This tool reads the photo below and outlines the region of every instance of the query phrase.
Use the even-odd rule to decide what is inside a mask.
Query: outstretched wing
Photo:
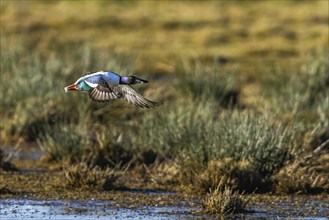
[[[92,100],[101,102],[110,101],[111,99],[115,99],[120,98],[120,95],[116,92],[114,91],[110,88],[105,80],[101,78],[96,87],[91,90],[90,89],[89,96]]]
[[[133,88],[128,85],[119,85],[112,88],[113,92],[119,96],[117,97],[123,98],[130,103],[133,104],[138,107],[144,108],[144,107],[148,108],[157,106],[161,103],[154,102],[149,100],[145,98],[134,90]]]

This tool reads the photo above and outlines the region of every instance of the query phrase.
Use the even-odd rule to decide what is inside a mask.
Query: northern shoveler
[[[73,91],[77,91],[88,92],[89,96],[92,100],[102,102],[109,101],[113,99],[123,98],[130,103],[138,107],[147,108],[158,106],[161,103],[151,101],[145,98],[133,89],[130,85],[134,84],[143,83],[147,83],[148,81],[139,78],[135,76],[121,76],[113,72],[106,72],[101,71],[86,75],[78,79],[75,83],[64,88],[65,92]]]

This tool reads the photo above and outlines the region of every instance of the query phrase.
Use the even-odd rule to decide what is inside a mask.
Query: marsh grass
[[[108,168],[104,169],[101,169],[97,166],[90,168],[87,164],[83,163],[80,163],[64,168],[61,174],[63,178],[62,179],[62,186],[66,188],[80,189],[99,190],[109,190],[113,188],[113,183],[117,180],[117,176],[113,169]]]
[[[237,71],[235,67],[231,66],[227,66],[221,65],[215,61],[209,66],[197,62],[194,64],[186,64],[185,62],[184,68],[179,76],[179,83],[178,88],[185,92],[185,95],[189,96],[199,101],[205,100],[209,100],[215,103],[219,106],[224,107],[234,106],[239,104],[239,93],[240,93],[237,80]]]
[[[1,58],[4,63],[5,79],[10,82],[2,88],[7,92],[3,99],[2,111],[4,122],[1,129],[5,137],[15,135],[25,135],[31,140],[36,140],[50,161],[69,160],[72,164],[84,161],[89,165],[102,167],[131,164],[131,161],[152,164],[160,155],[174,161],[179,161],[181,183],[191,183],[204,192],[214,188],[222,177],[226,178],[226,185],[237,186],[239,190],[269,192],[272,188],[274,175],[283,167],[304,150],[303,145],[320,145],[327,136],[327,123],[328,96],[325,76],[327,65],[322,59],[317,60],[304,72],[306,84],[298,78],[277,78],[275,82],[270,77],[265,80],[263,85],[269,88],[266,96],[269,106],[280,106],[280,111],[291,112],[297,105],[307,115],[311,114],[311,119],[317,127],[308,140],[303,140],[312,127],[297,117],[288,119],[275,117],[268,108],[265,112],[256,112],[251,109],[240,109],[239,97],[240,91],[238,86],[237,73],[234,68],[213,63],[213,65],[187,64],[178,71],[175,84],[179,93],[174,99],[164,103],[160,109],[153,109],[147,112],[137,111],[133,114],[129,109],[124,111],[114,111],[116,107],[123,107],[119,102],[108,105],[90,103],[85,94],[61,94],[51,88],[62,88],[67,84],[76,80],[75,72],[103,66],[110,66],[115,69],[129,71],[122,66],[126,60],[119,55],[107,62],[104,56],[85,46],[72,55],[68,61],[55,54],[55,57],[42,64],[42,57],[37,55],[29,57],[25,50],[8,50],[8,57]],[[303,99],[296,98],[288,99],[296,104],[281,107],[278,103],[287,95],[302,94],[299,83],[303,85],[308,91]],[[291,91],[279,84],[286,81],[291,83]],[[227,164],[216,167],[217,162]],[[69,62],[76,63],[70,68]],[[31,82],[41,86],[31,86]],[[13,80],[8,78],[12,72]],[[13,85],[19,85],[20,91]],[[274,91],[279,91],[277,97]],[[11,98],[17,96],[16,100]],[[226,163],[227,158],[230,162]]]
[[[51,126],[42,134],[40,136],[37,140],[37,142],[40,147],[45,153],[47,160],[51,161],[55,161],[68,160],[72,162],[77,162],[81,161],[82,156],[88,147],[89,138],[89,131],[86,127],[82,127],[70,125],[66,125],[60,124],[62,125]]]
[[[163,106],[166,115],[156,111],[145,116],[139,125],[140,129],[137,135],[132,135],[134,145],[139,146],[138,151],[144,148],[150,148],[155,149],[170,158],[178,158],[179,164],[181,168],[182,181],[194,183],[198,181],[198,175],[208,171],[210,176],[217,177],[209,179],[209,184],[205,183],[198,185],[201,187],[208,186],[201,190],[207,191],[209,187],[213,187],[219,185],[216,180],[218,175],[227,175],[231,177],[234,174],[241,187],[247,174],[255,174],[250,176],[250,181],[254,181],[255,188],[247,190],[251,191],[255,190],[257,181],[264,184],[257,188],[262,191],[266,191],[270,190],[272,181],[272,175],[292,159],[291,149],[299,144],[300,134],[294,132],[294,125],[292,121],[290,124],[278,124],[269,117],[264,115],[253,113],[249,111],[233,110],[218,110],[213,103],[205,101],[203,102],[194,102],[188,101],[189,105],[182,102],[173,103],[169,106]],[[230,167],[230,169],[219,168],[209,168],[209,164],[213,161],[220,161],[224,160],[229,157],[231,162],[223,167]],[[236,168],[234,173],[230,166],[237,163],[239,161],[245,161],[247,165],[241,169]]]
[[[290,72],[288,73],[277,67],[269,71],[272,73],[266,74],[261,78],[261,85],[263,88],[263,93],[265,101],[269,110],[279,114],[283,114],[300,112],[304,112],[308,115],[307,119],[311,122],[318,119],[317,114],[319,106],[327,105],[329,93],[329,78],[328,80],[329,65],[328,56],[324,50],[316,50],[309,52],[308,58],[302,62],[300,66],[296,65],[290,68]]]
[[[114,53],[109,57],[105,51],[97,52],[86,44],[82,46],[72,45],[60,45],[52,54],[45,57],[41,51],[32,54],[23,48],[24,44],[20,44],[16,47],[10,48],[3,44],[7,41],[3,40],[1,42],[2,53],[1,60],[1,81],[7,83],[2,83],[1,94],[2,103],[0,107],[2,119],[1,128],[1,134],[4,140],[10,141],[11,137],[22,136],[29,141],[34,141],[38,136],[39,131],[51,124],[55,120],[72,122],[76,120],[76,115],[83,113],[88,108],[94,110],[98,108],[97,104],[89,103],[87,94],[80,94],[76,93],[65,94],[63,88],[67,85],[76,81],[76,79],[92,70],[96,71],[109,69],[115,71],[131,72],[127,63],[128,59],[123,55]],[[94,118],[99,117],[96,113],[92,115],[91,111],[86,115]],[[108,111],[112,109],[103,105],[103,111]]]
[[[246,208],[250,201],[250,199],[244,195],[236,191],[235,192],[231,189],[232,188],[226,187],[222,191],[220,187],[216,187],[214,190],[210,190],[210,192],[208,193],[203,201],[203,211],[207,213],[218,215],[225,215],[232,214],[245,213],[247,212]]]
[[[17,171],[17,168],[12,164],[11,160],[12,160],[11,156],[6,154],[2,148],[0,148],[0,169],[4,171]]]
[[[281,124],[275,125],[268,116],[259,115],[246,111],[238,112],[240,111],[228,111],[221,114],[219,120],[218,132],[219,136],[218,141],[219,148],[218,149],[218,154],[222,157],[233,157],[236,161],[243,160],[247,160],[251,162],[251,166],[253,167],[265,176],[273,173],[279,169],[289,158],[289,149],[294,143],[296,138],[291,125],[285,125]]]
[[[68,103],[66,98],[62,96],[62,91],[59,92],[57,88],[61,88],[64,83],[57,79],[62,79],[65,74],[60,74],[61,68],[58,60],[48,61],[46,65],[42,64],[43,61],[35,54],[31,56],[27,51],[21,49],[4,47],[7,51],[7,56],[1,56],[1,63],[4,63],[4,67],[2,71],[2,78],[5,82],[2,89],[4,94],[1,107],[1,111],[3,114],[3,131],[11,136],[16,135],[24,136],[28,132],[27,130],[33,127],[40,128],[39,126],[47,122],[46,118],[50,112],[56,111],[56,109],[60,109]],[[36,135],[31,135],[30,139],[35,139]]]
[[[134,161],[135,161],[136,153],[129,140],[125,133],[123,128],[110,124],[110,129],[108,129],[108,126],[94,125],[90,131],[90,146],[85,153],[82,159],[84,161],[90,166],[98,166],[103,168],[108,166],[113,167],[117,166],[122,167],[129,165]]]
[[[329,66],[328,55],[324,49],[322,50],[314,50],[310,51],[306,60],[299,65],[293,66],[290,73],[282,71],[278,68],[272,71],[272,74],[266,74],[262,79],[260,84],[263,88],[263,100],[266,104],[265,112],[272,112],[272,115],[282,121],[295,121],[295,131],[304,134],[304,148],[311,151],[329,139],[329,124],[328,120],[329,114],[329,77],[328,79]]]
[[[145,179],[146,178],[148,182],[150,182],[155,185],[164,188],[168,188],[171,186],[180,184],[179,183],[179,177],[181,169],[178,164],[178,163],[172,160],[168,160],[162,161],[158,159],[153,163],[151,164],[145,164],[145,163],[141,166],[144,168],[140,170]]]
[[[262,192],[271,190],[272,180],[272,175],[275,173],[291,159],[290,150],[295,145],[297,136],[289,126],[272,124],[269,119],[261,115],[255,115],[249,112],[229,111],[220,114],[215,128],[216,130],[214,137],[210,137],[215,140],[213,144],[209,146],[210,149],[206,148],[205,152],[212,152],[207,159],[202,173],[209,172],[209,183],[200,184],[200,187],[213,187],[218,185],[218,180],[220,175],[229,177],[227,184],[235,183],[242,190],[247,190],[250,192],[256,190]],[[189,152],[190,156],[188,160],[192,161],[201,156],[194,153],[198,151],[193,150]],[[186,170],[187,178],[193,180],[195,171],[187,169]],[[211,164],[210,161],[217,161],[224,164],[223,168],[216,163]],[[224,161],[229,159],[226,165]],[[206,188],[200,190],[208,190]],[[196,181],[199,181],[197,176]]]
[[[100,124],[98,123],[92,124],[89,110],[84,111],[80,109],[79,114],[74,118],[70,118],[70,120],[58,120],[53,124],[48,124],[38,131],[39,135],[36,142],[45,153],[45,161],[53,162],[56,161],[67,161],[72,164],[81,162],[85,162],[89,166],[98,166],[102,168],[120,166],[124,166],[136,160],[137,154],[134,147],[131,142],[124,129],[128,124],[123,124],[120,126],[110,123]]]
[[[329,184],[328,175],[326,171],[329,169],[329,139],[320,145],[314,150],[310,152],[305,152],[297,157],[295,160],[288,164],[279,171],[275,176],[276,185],[275,190],[279,193],[298,193],[309,194],[325,192],[329,192]]]
[[[35,3],[16,8],[18,3],[7,3],[1,6],[1,19],[3,26],[1,33],[1,85],[0,128],[1,142],[10,143],[18,140],[37,141],[50,161],[68,161],[72,164],[84,162],[90,167],[98,166],[104,168],[130,164],[148,166],[150,179],[161,183],[161,174],[166,175],[165,164],[174,160],[172,175],[167,175],[164,182],[178,182],[203,192],[226,186],[234,187],[241,191],[252,192],[256,189],[262,192],[271,191],[281,169],[283,173],[291,165],[293,174],[304,153],[315,150],[329,139],[328,51],[310,53],[310,59],[304,59],[301,55],[311,47],[322,46],[327,49],[328,34],[326,30],[328,16],[324,1],[274,4],[267,2],[247,3],[242,6],[228,2],[185,5],[182,1],[159,5],[147,2],[137,2],[132,7],[128,4],[111,4],[58,2],[52,5]],[[87,94],[75,93],[64,94],[63,88],[84,74],[100,70],[112,70],[122,74],[135,72],[151,80],[150,87],[161,87],[163,92],[158,97],[166,97],[162,106],[156,109],[138,110],[119,101],[108,103],[91,103]],[[245,106],[240,97],[248,79],[261,88],[262,98],[253,93],[248,94],[255,102],[255,106]],[[326,185],[314,183],[317,170],[306,171],[304,177],[309,174],[313,177],[305,182],[321,187]],[[276,67],[270,70],[265,63],[269,61]],[[145,94],[153,92],[146,87],[140,88]],[[159,71],[158,64],[163,64],[163,71]],[[114,16],[108,11],[118,11]],[[297,177],[287,181],[293,183]],[[199,10],[210,12],[200,14]],[[267,14],[277,14],[274,18]],[[291,70],[287,67],[291,60]],[[280,187],[285,188],[283,180]]]
[[[208,130],[211,134],[213,120],[216,116],[216,110],[211,108],[209,103],[202,104],[194,102],[193,104],[189,101],[181,101],[177,102],[163,105],[163,110],[151,112],[144,116],[139,124],[140,129],[138,131],[137,135],[131,135],[135,144],[141,148],[153,148],[171,157],[175,155],[184,149],[188,149],[193,148],[193,145],[199,145],[201,150],[200,141],[205,140],[204,146],[208,140],[210,143],[212,140],[205,138]],[[202,130],[206,132],[199,132]],[[151,129],[153,128],[159,128],[157,129]],[[164,110],[165,114],[162,113]]]
[[[208,163],[208,165],[203,168],[203,172],[197,173],[193,178],[189,177],[190,181],[192,182],[192,186],[193,190],[201,191],[203,193],[216,188],[224,189],[225,185],[231,187],[239,191],[248,193],[257,192],[261,193],[270,191],[272,188],[272,183],[269,179],[262,176],[258,170],[253,169],[250,165],[250,161],[245,160],[243,161],[235,161],[231,158],[222,158],[224,159],[213,160]]]

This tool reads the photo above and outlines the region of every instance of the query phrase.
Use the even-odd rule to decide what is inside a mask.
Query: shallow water
[[[158,207],[154,206],[143,206],[135,209],[121,208],[114,203],[116,202],[91,200],[87,201],[65,200],[51,200],[47,201],[43,200],[23,199],[0,199],[1,206],[0,213],[0,218],[3,219],[84,219],[160,219],[217,219],[213,217],[202,215],[194,215],[190,213],[198,210],[198,208],[171,206]],[[329,205],[325,202],[317,200],[305,200],[301,198],[298,206],[294,203],[295,199],[290,200],[290,202],[282,202],[256,206],[250,207],[254,212],[242,215],[234,215],[228,216],[224,219],[281,219],[279,218],[299,219],[326,220],[329,215]]]
[[[284,197],[280,198],[280,197],[273,196],[273,201],[270,198],[261,205],[255,205],[251,207],[254,212],[243,216],[249,219],[254,219],[255,217],[265,219],[275,219],[282,218],[287,219],[285,218],[294,219],[305,219],[324,220],[328,219],[329,215],[329,205],[327,201],[328,200],[314,199],[312,197],[302,196],[298,196]]]
[[[131,209],[115,207],[114,203],[107,201],[76,201],[54,200],[48,201],[25,199],[0,199],[1,205],[0,215],[1,219],[188,219],[193,217],[188,212],[193,210],[191,208],[183,207],[162,207],[146,206],[136,209]]]

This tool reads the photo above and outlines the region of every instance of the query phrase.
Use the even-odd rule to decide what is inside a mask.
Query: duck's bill
[[[148,83],[148,81],[147,80],[141,79],[137,77],[135,77],[135,82],[138,83]]]
[[[73,84],[74,85],[70,85],[64,88],[65,93],[66,92],[80,90],[77,86]]]

